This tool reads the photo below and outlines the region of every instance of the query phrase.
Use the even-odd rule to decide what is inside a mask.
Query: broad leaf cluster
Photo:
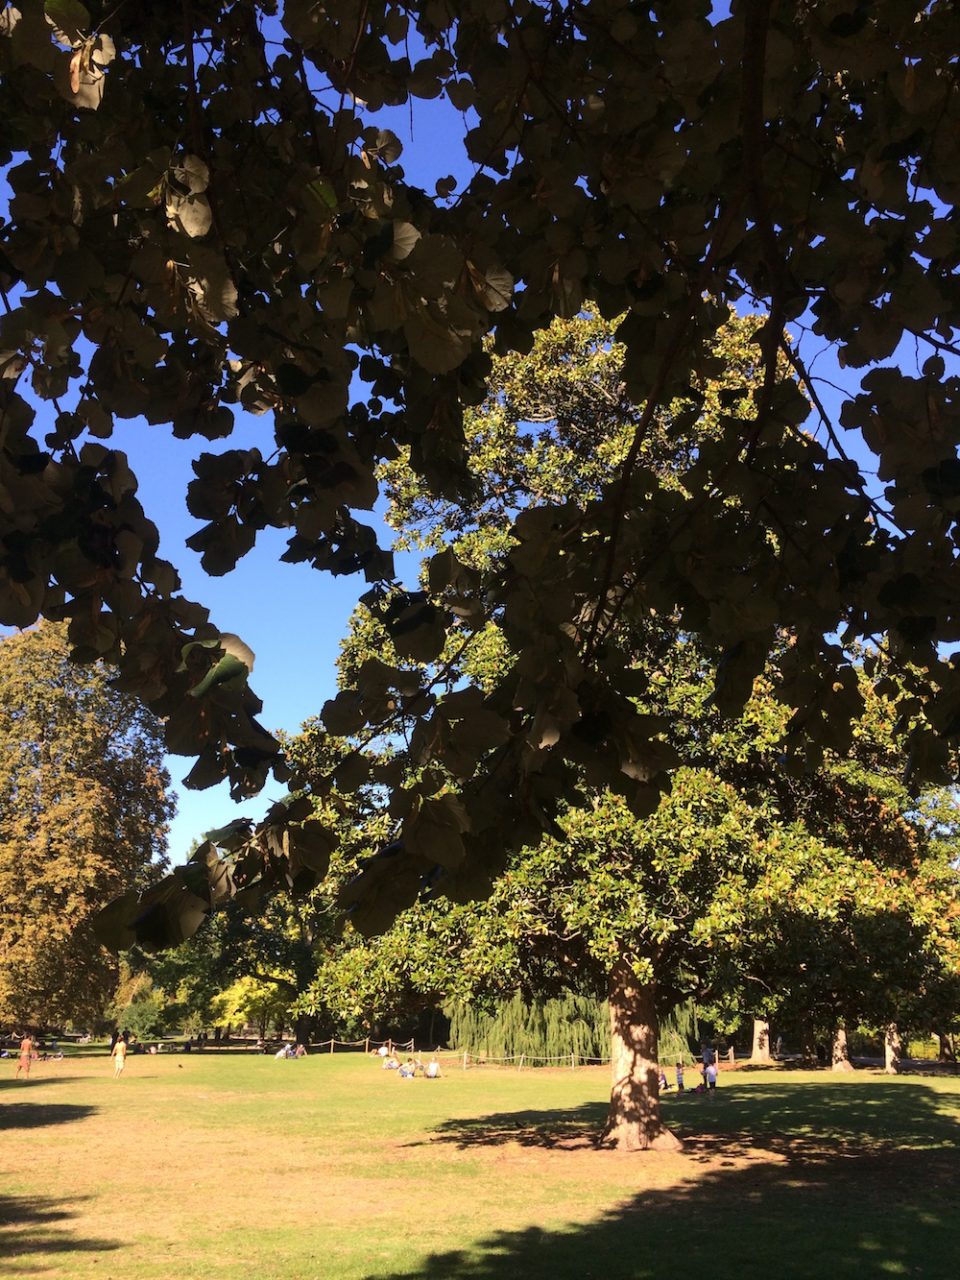
[[[100,0],[23,0],[0,9],[0,160],[12,197],[0,234],[0,620],[23,627],[41,616],[67,620],[76,657],[114,662],[123,685],[166,719],[169,748],[196,757],[191,786],[229,779],[236,797],[291,773],[246,684],[204,681],[225,654],[203,607],[183,599],[123,454],[109,446],[115,420],[135,417],[201,441],[227,438],[239,411],[265,416],[262,445],[198,456],[186,501],[203,526],[191,540],[211,574],[226,573],[269,526],[288,531],[287,559],[364,577],[400,662],[366,668],[329,713],[331,733],[391,734],[399,711],[414,721],[421,776],[395,798],[407,844],[360,887],[371,902],[409,899],[445,847],[453,892],[476,892],[514,844],[539,837],[580,771],[624,789],[635,812],[653,809],[674,759],[630,699],[635,638],[652,616],[676,616],[719,663],[718,699],[734,713],[773,653],[798,748],[843,748],[861,706],[850,645],[873,635],[910,664],[915,776],[936,776],[960,723],[960,672],[944,651],[958,636],[956,358],[960,104],[956,89],[956,13],[949,0],[783,4],[744,0],[718,21],[706,1],[542,3],[531,0],[236,1],[135,6]],[[421,591],[402,591],[364,513],[378,498],[378,468],[402,455],[433,500],[470,500],[464,412],[484,399],[494,351],[524,353],[554,317],[574,317],[589,298],[617,329],[629,415],[625,451],[608,473],[599,465],[581,504],[547,492],[518,513],[497,578],[482,584],[445,553]],[[753,336],[753,377],[727,387],[713,433],[667,478],[643,465],[651,424],[679,401],[700,416],[730,307],[746,302],[766,316]],[[438,96],[466,115],[463,142],[475,175],[458,194],[445,178],[428,194],[405,179],[400,141],[374,114]],[[410,674],[495,618],[515,661],[493,687],[444,706]],[[248,848],[266,883],[292,883],[284,841],[298,811],[275,811]],[[832,422],[811,373],[811,340],[863,375]],[[218,859],[168,898],[180,933],[218,896]],[[875,461],[861,468],[844,450],[842,431],[860,431]],[[895,360],[905,338],[922,352],[912,372]],[[591,435],[574,419],[563,427],[587,453]],[[484,732],[461,728],[481,708]],[[822,440],[805,427],[813,405]]]

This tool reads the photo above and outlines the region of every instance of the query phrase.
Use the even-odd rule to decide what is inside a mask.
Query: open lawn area
[[[14,1062],[4,1062],[0,1086],[0,1276],[123,1277],[127,1280],[264,1280],[454,1278],[721,1278],[921,1276],[954,1280],[960,1272],[960,1080],[743,1071],[722,1075],[716,1098],[666,1096],[667,1117],[687,1143],[683,1155],[632,1155],[594,1149],[591,1142],[603,1119],[608,1069],[569,1071],[452,1070],[440,1081],[400,1081],[372,1060],[349,1055],[292,1061],[227,1053],[132,1058],[118,1083],[103,1052],[35,1065],[29,1084],[14,1081]]]

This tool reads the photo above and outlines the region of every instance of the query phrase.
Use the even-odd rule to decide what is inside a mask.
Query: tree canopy
[[[800,769],[782,751],[790,709],[776,696],[783,677],[775,654],[737,718],[729,717],[724,672],[676,614],[661,613],[641,626],[624,617],[616,629],[617,644],[632,663],[631,704],[676,763],[670,794],[638,818],[635,777],[605,768],[603,743],[578,734],[577,785],[563,794],[550,833],[509,856],[486,901],[467,904],[452,875],[423,878],[418,901],[388,930],[361,947],[351,934],[321,962],[311,996],[350,1018],[377,1019],[454,999],[503,998],[517,991],[540,1000],[567,991],[603,996],[625,1015],[612,1037],[618,1069],[609,1128],[626,1147],[665,1139],[656,1108],[657,1024],[692,996],[730,1024],[763,1011],[802,1032],[923,1017],[936,1024],[956,983],[956,830],[955,806],[948,794],[919,806],[903,780],[905,749],[897,727],[906,691],[888,652],[862,652],[854,670],[861,709],[841,748]],[[502,518],[511,509],[518,520],[549,499],[583,508],[629,448],[632,407],[622,396],[623,349],[596,315],[555,323],[537,336],[529,355],[495,358],[489,397],[465,418],[472,497],[464,503],[437,501],[401,456],[383,468],[389,517],[403,542],[444,550],[482,581],[494,579],[515,547]],[[682,430],[682,401],[653,421],[644,445],[644,465],[668,486],[717,435],[725,389],[750,374],[749,338],[755,319],[730,319],[715,341],[725,372],[705,389],[703,411]],[[461,711],[435,753],[454,777],[486,728],[484,707],[461,696],[460,681],[496,691],[515,659],[500,619],[488,619],[478,644],[441,651],[431,668],[452,686],[445,702]],[[397,786],[387,814],[375,804],[379,778],[418,782],[424,759],[423,727],[400,716],[384,753],[358,749],[350,764],[380,825],[397,807]],[[359,610],[340,657],[344,689],[355,688],[372,665],[397,664],[397,645],[375,610]],[[376,931],[396,904],[362,892],[403,856],[395,847],[346,887],[356,926]],[[306,779],[324,775],[336,761],[322,723],[313,722],[290,747]],[[425,824],[439,861],[456,872],[460,830],[444,831],[432,814]],[[354,852],[362,855],[368,818],[351,805]],[[340,850],[335,875],[348,878],[357,866]],[[580,434],[589,437],[589,448],[571,446]]]
[[[0,639],[0,1020],[24,1023],[78,1021],[99,1016],[111,994],[117,968],[95,937],[91,919],[116,894],[145,888],[164,868],[167,823],[175,808],[168,794],[160,724],[135,698],[112,687],[109,670],[101,664],[83,667],[71,662],[64,628],[48,624],[21,634]]]
[[[323,713],[330,734],[390,735],[403,717],[417,746],[417,778],[383,769],[401,839],[358,889],[380,921],[439,874],[460,895],[487,884],[513,845],[538,838],[589,760],[594,780],[618,785],[637,814],[653,809],[676,760],[663,730],[634,705],[636,639],[669,617],[700,639],[718,670],[717,702],[734,714],[771,660],[778,694],[792,711],[784,746],[810,758],[846,746],[862,706],[854,646],[870,637],[887,645],[908,685],[899,711],[916,782],[943,774],[960,720],[960,671],[948,652],[957,636],[957,254],[957,17],[949,0],[834,0],[820,5],[738,0],[727,15],[705,1],[541,0],[189,1],[179,6],[27,0],[0,9],[0,158],[11,199],[0,233],[0,622],[67,619],[76,658],[114,662],[122,685],[164,718],[169,749],[196,757],[189,785],[229,780],[237,798],[257,790],[269,773],[297,784],[277,741],[256,722],[261,705],[246,683],[249,655],[181,595],[124,455],[109,445],[115,419],[142,417],[186,437],[227,438],[238,411],[265,414],[263,447],[198,456],[187,505],[206,524],[191,540],[211,574],[227,573],[268,525],[290,531],[286,559],[363,577],[399,661],[366,665]],[[575,316],[588,298],[618,327],[624,397],[634,406],[622,455],[581,503],[550,494],[516,514],[495,572],[480,574],[448,548],[435,554],[421,590],[397,587],[391,558],[362,516],[378,498],[378,468],[403,454],[426,493],[457,505],[471,497],[463,414],[484,398],[493,353],[524,352],[554,316]],[[148,903],[144,933],[176,940],[229,892],[323,872],[330,836],[296,803],[204,852]],[[404,179],[402,145],[377,112],[440,96],[462,115],[472,180],[426,193]],[[644,465],[644,446],[656,420],[681,434],[702,416],[730,306],[761,311],[749,371],[726,389],[713,432],[669,475]],[[456,687],[432,659],[477,645],[494,618],[512,657],[490,687]],[[853,379],[833,416],[810,369],[824,346]],[[116,915],[121,941],[141,931],[142,903]],[[348,787],[359,773],[349,760],[316,789]],[[844,445],[847,431],[863,435],[860,463]]]

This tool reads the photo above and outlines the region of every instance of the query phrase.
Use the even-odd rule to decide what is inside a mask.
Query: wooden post
[[[334,1052],[335,1039],[331,1037],[330,1046],[330,1050],[331,1056]]]
[[[522,1069],[524,1062],[525,1055],[522,1053],[520,1056],[518,1068],[518,1074]]]
[[[571,1069],[575,1071],[575,1054],[573,1051],[571,1054]]]
[[[464,1051],[463,1058],[463,1071],[467,1071],[468,1051]]]
[[[364,1049],[365,1055],[368,1055],[369,1053],[370,1040],[368,1035],[365,1039]]]

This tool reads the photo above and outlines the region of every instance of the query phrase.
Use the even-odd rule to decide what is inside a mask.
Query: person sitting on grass
[[[307,1051],[305,1047],[302,1043],[298,1042],[294,1051],[293,1056],[298,1059],[307,1056]]]
[[[659,1090],[662,1092],[668,1091],[671,1087],[667,1079],[665,1069],[661,1066],[659,1069]]]
[[[441,1076],[439,1063],[435,1054],[433,1054],[424,1071],[424,1077],[430,1079],[437,1079]]]
[[[384,1059],[382,1065],[384,1070],[398,1070],[400,1066],[399,1060],[392,1053]]]
[[[408,1058],[405,1064],[399,1067],[399,1077],[405,1079],[412,1079],[416,1073],[416,1065],[412,1058]]]

